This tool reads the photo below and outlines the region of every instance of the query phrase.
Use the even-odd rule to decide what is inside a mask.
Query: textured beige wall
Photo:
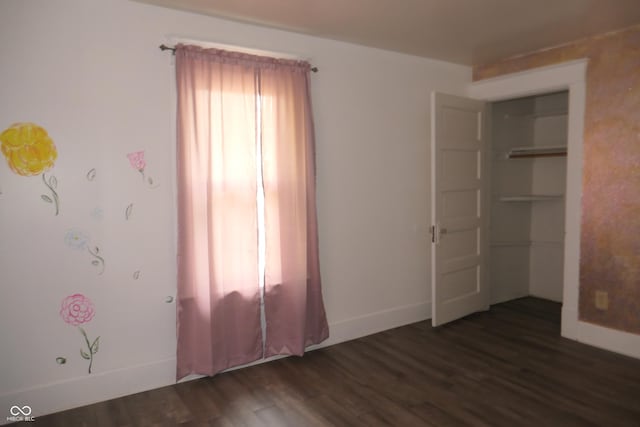
[[[640,25],[617,32],[604,34],[561,46],[511,58],[495,63],[474,67],[473,78],[477,80],[582,58],[589,58],[587,74],[587,101],[585,115],[580,282],[579,313],[580,320],[633,333],[640,334]],[[608,292],[609,310],[600,310],[595,307],[595,291]]]

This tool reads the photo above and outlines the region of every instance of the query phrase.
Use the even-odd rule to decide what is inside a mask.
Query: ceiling
[[[640,0],[235,0],[135,0],[142,2],[326,38],[468,65],[479,65],[518,54],[558,45],[593,35],[640,24]]]

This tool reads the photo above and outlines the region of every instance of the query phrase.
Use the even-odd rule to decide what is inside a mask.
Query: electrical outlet
[[[596,309],[601,310],[608,310],[609,306],[608,296],[608,292],[604,291],[595,291],[595,305]]]

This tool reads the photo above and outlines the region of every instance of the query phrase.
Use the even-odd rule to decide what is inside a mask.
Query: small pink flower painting
[[[145,154],[144,150],[140,151],[133,152],[126,154],[132,168],[138,171],[141,175],[144,182],[151,188],[155,188],[158,186],[154,186],[154,180],[150,177],[145,176],[145,169],[147,165],[145,158],[144,159]]]
[[[60,311],[61,316],[65,322],[73,326],[78,326],[81,324],[89,322],[95,316],[95,309],[93,304],[90,299],[81,294],[75,294],[67,297],[62,301],[62,305]]]
[[[98,352],[100,336],[91,342],[85,330],[80,325],[87,323],[92,320],[95,314],[95,308],[93,302],[88,298],[82,294],[73,294],[63,299],[60,310],[60,314],[63,320],[69,325],[77,327],[83,337],[87,350],[80,348],[80,354],[82,358],[89,361],[88,373],[91,374],[94,356]]]
[[[135,152],[132,152],[128,154],[127,155],[128,158],[132,167],[137,170],[141,173],[144,173],[144,170],[146,166],[146,162],[144,158],[144,151],[139,151]]]

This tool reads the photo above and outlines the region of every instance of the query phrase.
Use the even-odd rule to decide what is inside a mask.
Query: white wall
[[[317,140],[318,201],[322,271],[325,301],[332,334],[329,344],[430,317],[428,218],[429,92],[435,90],[460,95],[472,77],[470,68],[119,0],[3,0],[0,4],[0,132],[15,122],[35,122],[48,130],[60,154],[51,173],[57,177],[61,211],[58,217],[40,196],[47,193],[40,178],[17,176],[0,160],[0,314],[0,422],[11,405],[30,405],[37,415],[172,383],[175,375],[175,305],[164,300],[175,293],[173,146],[173,84],[171,56],[156,47],[174,36],[289,53],[310,59],[321,71],[312,78]],[[84,325],[90,338],[101,337],[91,375],[78,351],[84,345],[79,331],[62,320],[59,314],[61,299],[75,293],[83,293],[95,303],[96,317]],[[100,249],[107,265],[100,276],[87,251],[74,251],[63,242],[66,231],[81,228]],[[126,153],[145,149],[147,175],[153,177],[158,188],[149,188],[129,164]],[[96,179],[90,182],[85,175],[95,167]],[[131,218],[125,219],[125,208],[133,202]],[[67,364],[56,364],[56,357],[66,357]]]

